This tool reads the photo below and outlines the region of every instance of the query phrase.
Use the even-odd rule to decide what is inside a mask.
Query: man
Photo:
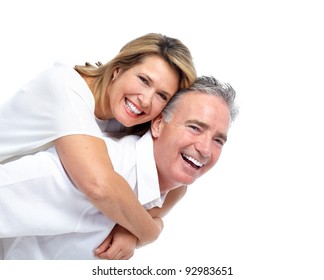
[[[117,172],[123,176],[133,188],[140,202],[147,209],[154,209],[163,205],[167,193],[180,187],[191,184],[215,165],[220,155],[227,138],[227,132],[237,112],[234,102],[235,93],[230,86],[221,84],[211,77],[200,77],[191,88],[180,91],[174,96],[160,116],[152,121],[151,130],[140,138],[136,136],[127,136],[119,140],[105,139],[111,154],[111,159]],[[96,248],[115,226],[115,222],[102,215],[72,184],[60,163],[54,148],[1,166],[0,173],[0,256],[5,259],[88,259],[95,258],[90,248]],[[32,174],[33,182],[28,181],[29,174]],[[39,178],[35,178],[35,174],[40,174]]]

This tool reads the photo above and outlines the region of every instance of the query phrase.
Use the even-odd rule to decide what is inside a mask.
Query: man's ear
[[[152,135],[154,138],[158,138],[160,134],[164,121],[163,120],[161,112],[157,117],[152,120],[151,125],[151,131]]]

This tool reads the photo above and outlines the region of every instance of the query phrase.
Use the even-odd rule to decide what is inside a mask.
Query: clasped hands
[[[127,260],[131,258],[134,254],[136,248],[144,246],[138,242],[138,238],[120,225],[116,224],[115,226],[108,236],[99,246],[94,252],[95,256],[101,259],[114,260]],[[158,218],[153,218],[160,226],[162,232],[163,224],[162,219]]]

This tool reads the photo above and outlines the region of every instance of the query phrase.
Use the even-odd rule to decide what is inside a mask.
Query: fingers
[[[134,254],[134,251],[130,250],[132,251],[121,250],[113,247],[110,247],[108,250],[102,253],[98,254],[96,254],[97,257],[101,259],[112,260],[127,260],[131,258]]]
[[[112,260],[126,260],[130,259],[133,255],[134,254],[134,250],[128,250],[112,244],[111,242],[111,238],[107,237],[102,243],[94,252],[95,256],[101,259]]]
[[[101,259],[114,260],[127,260],[131,258],[134,254],[136,247],[138,241],[136,237],[125,229],[117,225],[116,225],[109,235],[94,252],[95,256]]]
[[[112,237],[110,234],[99,246],[95,251],[94,250],[95,255],[99,255],[105,252],[111,247]]]

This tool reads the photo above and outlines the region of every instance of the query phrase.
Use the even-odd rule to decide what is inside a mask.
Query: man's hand
[[[116,260],[127,260],[131,258],[134,254],[137,244],[138,239],[132,234],[124,228],[117,224],[106,239],[103,242],[95,251],[95,256],[101,259]]]
[[[147,243],[143,244],[131,233],[125,229],[121,226],[117,224],[106,239],[103,242],[95,251],[95,256],[102,259],[115,260],[123,260],[130,259],[134,254],[135,249],[143,246],[149,244]],[[155,207],[149,210],[148,211],[154,220],[158,227],[161,234],[163,227],[163,222],[161,218],[165,216],[173,207],[178,201],[182,199],[185,194],[187,190],[187,186],[182,186],[178,188],[173,190],[168,193],[162,208]]]

